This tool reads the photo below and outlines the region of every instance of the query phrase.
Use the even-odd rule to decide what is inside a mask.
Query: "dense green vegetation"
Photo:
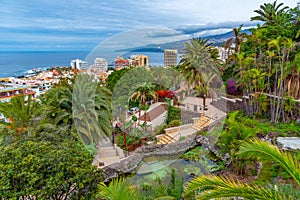
[[[63,131],[59,132],[55,130],[48,129],[41,132],[36,132],[32,130],[25,131],[22,136],[6,135],[2,135],[2,140],[0,144],[0,197],[6,199],[18,199],[21,197],[31,199],[35,196],[38,199],[60,199],[66,195],[73,199],[91,199],[97,193],[97,184],[102,180],[102,171],[91,165],[93,157],[81,143],[73,136],[69,136]]]
[[[95,153],[95,143],[99,141],[96,139],[110,134],[110,121],[111,117],[110,100],[111,96],[109,91],[105,88],[90,80],[90,76],[82,74],[77,76],[72,79],[66,79],[62,80],[56,85],[42,96],[39,101],[35,101],[30,97],[18,96],[11,99],[10,103],[1,103],[0,106],[1,113],[10,118],[10,122],[1,127],[0,140],[0,197],[6,199],[17,199],[22,198],[35,199],[60,199],[67,197],[74,199],[93,199],[97,191],[97,186],[102,178],[102,172],[94,166],[92,166],[93,156]],[[79,124],[75,124],[76,120],[81,118],[80,111],[76,109],[78,105],[85,106],[84,120]],[[98,119],[89,121],[88,117]],[[98,131],[92,132],[93,128]],[[76,102],[76,100],[81,100],[81,102]]]
[[[208,199],[224,197],[233,197],[238,196],[250,199],[298,199],[299,196],[291,196],[297,192],[293,192],[294,188],[277,186],[275,187],[280,187],[282,189],[278,190],[274,189],[274,187],[267,187],[263,188],[256,185],[251,185],[243,183],[239,181],[232,180],[226,177],[220,177],[212,175],[198,177],[191,181],[187,186],[185,192],[186,196],[192,194],[202,199]],[[238,153],[238,156],[246,159],[253,158],[259,158],[259,160],[272,161],[280,166],[291,176],[298,186],[300,186],[300,170],[299,163],[296,157],[292,156],[292,154],[288,152],[284,152],[280,150],[275,146],[268,143],[257,140],[251,140],[250,142],[244,143]],[[286,191],[283,189],[289,189]]]
[[[63,79],[36,101],[29,97],[20,96],[12,98],[9,103],[0,103],[0,112],[10,120],[2,123],[0,134],[0,199],[116,199],[183,199],[182,194],[187,199],[203,199],[241,197],[248,199],[299,199],[300,175],[299,152],[282,151],[275,146],[257,139],[266,135],[285,136],[300,136],[300,126],[296,120],[300,112],[299,102],[294,101],[300,98],[300,30],[300,11],[296,8],[291,9],[275,2],[261,5],[259,9],[254,11],[257,15],[250,19],[263,23],[256,28],[251,29],[251,35],[242,34],[242,26],[233,29],[233,36],[223,45],[229,50],[234,42],[233,53],[224,64],[217,58],[217,52],[208,41],[200,38],[194,38],[187,42],[180,64],[173,69],[158,69],[148,70],[144,68],[125,69],[113,72],[107,79],[106,87],[97,82],[92,76],[81,74],[74,77]],[[209,133],[216,138],[219,155],[214,155],[222,165],[218,167],[242,176],[257,176],[254,185],[215,175],[203,175],[189,182],[184,190],[184,180],[180,178],[174,169],[170,174],[170,181],[167,185],[160,178],[153,186],[146,183],[135,187],[122,179],[116,179],[108,183],[102,183],[102,171],[91,164],[96,151],[96,145],[99,140],[111,134],[111,122],[116,115],[123,123],[115,129],[117,143],[124,148],[134,150],[147,136],[148,128],[146,124],[141,125],[137,116],[126,122],[122,121],[124,117],[119,114],[121,109],[126,110],[134,105],[145,111],[149,108],[147,101],[157,99],[157,89],[166,90],[175,89],[183,76],[187,81],[188,87],[203,99],[204,108],[206,98],[215,95],[213,91],[221,91],[223,86],[215,75],[221,73],[224,69],[223,80],[230,86],[227,91],[234,95],[247,97],[246,112],[236,111],[228,114],[224,127],[219,136]],[[165,124],[157,128],[158,134],[167,127],[180,125],[181,109],[169,105]],[[202,159],[203,149],[197,147],[181,156],[187,161],[197,161]],[[275,179],[285,180],[283,182],[270,186]],[[221,155],[227,155],[228,160],[220,161]],[[256,166],[262,164],[262,169]]]
[[[256,28],[251,29],[251,34],[247,35],[241,32],[241,28],[233,30],[235,37],[236,45],[233,54],[229,57],[223,78],[232,78],[236,80],[236,84],[243,95],[249,97],[249,103],[247,107],[247,114],[253,117],[270,116],[271,122],[288,121],[295,119],[295,114],[299,112],[299,105],[293,100],[300,97],[300,90],[299,86],[300,82],[300,70],[299,37],[297,34],[299,27],[300,11],[296,8],[291,9],[284,7],[283,3],[278,4],[276,1],[273,3],[267,3],[263,5],[259,9],[254,11],[258,14],[250,19],[260,21],[264,23]]]

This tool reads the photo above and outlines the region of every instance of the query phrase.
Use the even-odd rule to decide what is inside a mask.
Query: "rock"
[[[278,137],[277,140],[277,144],[285,150],[300,150],[300,138],[298,137]]]

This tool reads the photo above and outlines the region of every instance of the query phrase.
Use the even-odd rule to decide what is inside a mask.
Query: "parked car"
[[[135,108],[129,108],[131,109],[127,110],[127,113],[131,115],[136,113],[140,110],[139,109],[138,107],[133,107]]]

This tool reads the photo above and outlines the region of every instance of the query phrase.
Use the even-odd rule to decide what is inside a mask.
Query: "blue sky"
[[[203,35],[226,32],[242,23],[248,26],[256,24],[250,21],[250,17],[255,15],[254,10],[259,8],[259,5],[265,2],[274,2],[269,0],[214,0],[171,0],[73,0],[53,0],[49,1],[33,0],[0,0],[1,7],[0,16],[0,51],[11,50],[80,50],[89,51],[108,38],[113,37],[125,31],[150,27],[163,28],[169,28],[178,34],[182,34],[186,36]],[[291,7],[295,7],[298,0],[287,0],[285,1],[280,1]],[[167,40],[168,34],[173,31],[162,32],[161,33],[155,32],[156,35],[164,36]],[[133,34],[132,38],[138,36]]]

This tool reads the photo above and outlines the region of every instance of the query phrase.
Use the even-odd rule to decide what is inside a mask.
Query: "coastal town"
[[[224,33],[214,24],[181,26],[173,29],[149,28],[121,33],[115,38],[105,40],[84,58],[73,52],[66,62],[67,66],[53,65],[37,65],[28,70],[28,65],[16,73],[11,71],[2,72],[8,77],[0,77],[0,200],[15,199],[21,200],[54,199],[140,200],[221,199],[260,199],[265,200],[300,199],[300,23],[300,1],[289,6],[276,1],[259,5],[252,3],[255,8],[249,20],[260,24],[227,24],[222,28],[231,31]],[[73,23],[71,33],[64,29],[72,20],[63,22],[59,27],[64,30],[57,35],[62,37],[55,46],[60,49],[64,44],[63,34],[71,34],[71,40],[82,35],[87,39],[82,43],[77,43],[76,50],[85,49],[93,35],[95,24],[91,24],[80,34],[75,33],[80,27],[92,22]],[[123,14],[120,19],[104,18],[109,12],[104,15],[95,11],[93,5],[86,15],[101,16],[111,24],[127,18]],[[147,10],[147,20],[156,20],[143,1],[143,12]],[[113,2],[107,2],[97,9],[111,11]],[[37,61],[49,56],[48,51],[32,56]],[[23,6],[33,12],[37,5],[52,6],[41,2],[36,5]],[[48,26],[47,30],[37,32],[49,34],[57,26]],[[134,7],[134,22],[138,21],[138,7]],[[163,16],[156,12],[155,17],[174,16],[165,11]],[[52,43],[38,41],[48,48]],[[63,55],[68,55],[57,50],[54,56]],[[220,34],[205,36],[210,32],[221,32]],[[180,8],[188,5],[176,1]],[[33,41],[21,45],[34,45],[38,46]],[[91,5],[88,0],[79,6]],[[160,64],[154,55],[161,56]],[[103,35],[111,35],[114,30]],[[54,24],[61,22],[55,19]],[[67,1],[68,8],[73,11]],[[126,15],[133,16],[127,11]]]

